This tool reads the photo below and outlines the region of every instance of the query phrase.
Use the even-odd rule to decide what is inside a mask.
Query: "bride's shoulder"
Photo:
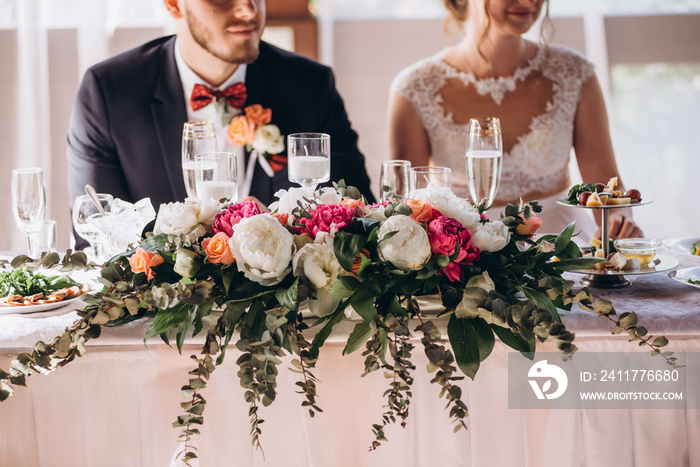
[[[559,45],[549,45],[545,53],[545,63],[544,67],[549,73],[562,74],[567,77],[573,76],[587,77],[593,70],[594,66],[592,62],[579,52],[567,47]]]
[[[445,79],[446,69],[446,65],[444,61],[444,55],[445,51],[443,50],[434,55],[422,59],[408,66],[399,72],[395,77],[392,83],[392,91],[400,91],[408,88],[412,89],[421,88],[431,88],[440,82]]]

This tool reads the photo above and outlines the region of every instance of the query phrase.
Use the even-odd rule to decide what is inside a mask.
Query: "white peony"
[[[448,187],[437,187],[431,184],[428,188],[417,190],[411,193],[411,199],[420,199],[430,201],[434,208],[440,211],[444,216],[451,217],[457,220],[461,223],[473,234],[478,227],[481,217],[477,208],[472,205],[468,200],[457,197]]]
[[[492,252],[498,251],[504,248],[508,243],[510,239],[510,233],[507,226],[500,221],[492,221],[483,224],[479,224],[476,231],[472,231],[472,235],[471,244],[483,251]]]
[[[200,202],[189,197],[184,203],[178,202],[173,202],[165,204],[161,204],[156,220],[154,231],[155,234],[164,234],[180,236],[184,237],[188,242],[193,242],[198,238],[206,234],[216,215],[221,209],[221,205],[214,201]]]
[[[256,129],[252,146],[254,149],[264,153],[273,154],[278,154],[284,151],[284,138],[281,134],[279,128],[273,124],[268,124],[259,127]]]
[[[293,210],[299,207],[300,202],[305,208],[311,204],[303,199],[313,199],[319,204],[337,204],[341,202],[342,198],[338,192],[334,188],[328,187],[323,187],[313,193],[303,188],[293,187],[287,190],[278,190],[275,194],[278,200],[269,205],[269,210],[283,214],[291,214]]]
[[[304,276],[312,283],[316,290],[316,300],[309,300],[309,308],[315,315],[322,317],[331,313],[336,309],[338,302],[330,297],[330,291],[334,283],[338,280],[338,276],[343,270],[334,253],[332,239],[319,243],[309,243],[302,247],[295,255],[293,259],[293,275],[298,276]]]
[[[229,245],[234,256],[239,270],[249,279],[265,286],[277,285],[291,270],[290,264],[294,250],[293,245],[293,236],[278,220],[268,213],[264,213],[243,219],[233,227],[233,235],[229,241]]]
[[[391,263],[397,268],[403,271],[417,270],[421,268],[424,263],[428,261],[431,255],[431,249],[428,234],[421,225],[406,215],[395,215],[385,220],[379,230],[379,249],[383,259]],[[383,239],[388,234],[394,231],[398,232],[389,238]]]

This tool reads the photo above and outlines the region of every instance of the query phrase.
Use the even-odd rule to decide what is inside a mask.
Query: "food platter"
[[[0,315],[5,314],[20,314],[51,311],[63,307],[81,298],[81,296],[78,296],[56,302],[30,305],[4,306],[0,306]]]
[[[588,269],[572,270],[571,272],[587,275],[581,281],[582,285],[590,287],[605,288],[616,288],[625,287],[631,283],[623,276],[628,275],[638,275],[662,272],[675,268],[679,263],[678,259],[670,255],[658,254],[648,265],[635,271],[617,271],[605,270],[599,271]]]
[[[572,272],[582,273],[587,275],[581,280],[581,284],[585,286],[599,288],[622,288],[630,285],[630,281],[623,276],[627,275],[651,273],[664,271],[672,268],[678,265],[678,260],[670,256],[662,255],[657,255],[657,259],[660,259],[660,264],[653,266],[656,260],[652,261],[648,266],[637,271],[610,271],[578,270]],[[603,256],[607,257],[609,253],[609,218],[610,210],[614,209],[629,208],[652,204],[653,198],[643,198],[639,202],[620,205],[610,205],[590,206],[578,204],[571,204],[567,202],[567,197],[562,196],[557,199],[557,203],[561,205],[573,208],[598,210],[602,211],[601,230],[601,245],[603,252]]]
[[[688,280],[700,281],[700,267],[691,267],[693,268],[688,268],[672,271],[668,274],[670,278],[676,281],[689,286],[700,289],[700,284],[693,284]]]
[[[695,243],[700,245],[700,237],[686,237],[684,238],[675,238],[664,241],[664,247],[677,253],[685,255],[697,260],[700,261],[700,256],[690,254],[691,245]]]

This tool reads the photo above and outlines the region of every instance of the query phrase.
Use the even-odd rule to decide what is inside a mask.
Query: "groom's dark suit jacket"
[[[184,200],[186,196],[181,166],[181,134],[186,118],[186,103],[174,55],[174,36],[158,39],[94,66],[85,75],[72,113],[68,134],[69,191],[71,201],[84,191],[84,186],[89,183],[98,191],[133,202],[148,196],[157,210],[161,203]],[[335,80],[330,68],[262,42],[258,59],[248,65],[246,75],[247,105],[258,104],[272,109],[272,123],[279,127],[283,135],[300,132],[323,132],[331,135],[332,181],[344,179],[371,200],[370,183],[364,165],[364,158],[357,148],[357,135],[348,121],[343,102],[335,87]],[[269,178],[257,164],[250,194],[267,204],[271,203],[276,190],[289,187],[286,167]]]

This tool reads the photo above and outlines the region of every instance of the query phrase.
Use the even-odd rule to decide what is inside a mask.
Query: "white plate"
[[[679,260],[673,256],[661,254],[658,254],[650,264],[636,271],[598,271],[590,269],[582,269],[572,270],[571,272],[583,274],[602,275],[618,275],[622,276],[627,275],[633,275],[646,274],[666,271],[675,267],[679,264]]]
[[[693,258],[700,260],[700,256],[690,254],[690,248],[693,243],[697,243],[700,244],[700,237],[687,237],[685,238],[675,238],[664,241],[664,247],[677,253],[680,253]]]
[[[30,305],[6,306],[0,306],[0,315],[5,314],[21,314],[39,312],[43,312],[57,309],[65,306],[76,300],[80,299],[82,295],[61,301],[42,304]]]
[[[690,280],[700,281],[700,267],[695,267],[691,268],[688,268],[672,271],[668,274],[670,278],[678,282],[700,289],[700,285],[687,282]]]

